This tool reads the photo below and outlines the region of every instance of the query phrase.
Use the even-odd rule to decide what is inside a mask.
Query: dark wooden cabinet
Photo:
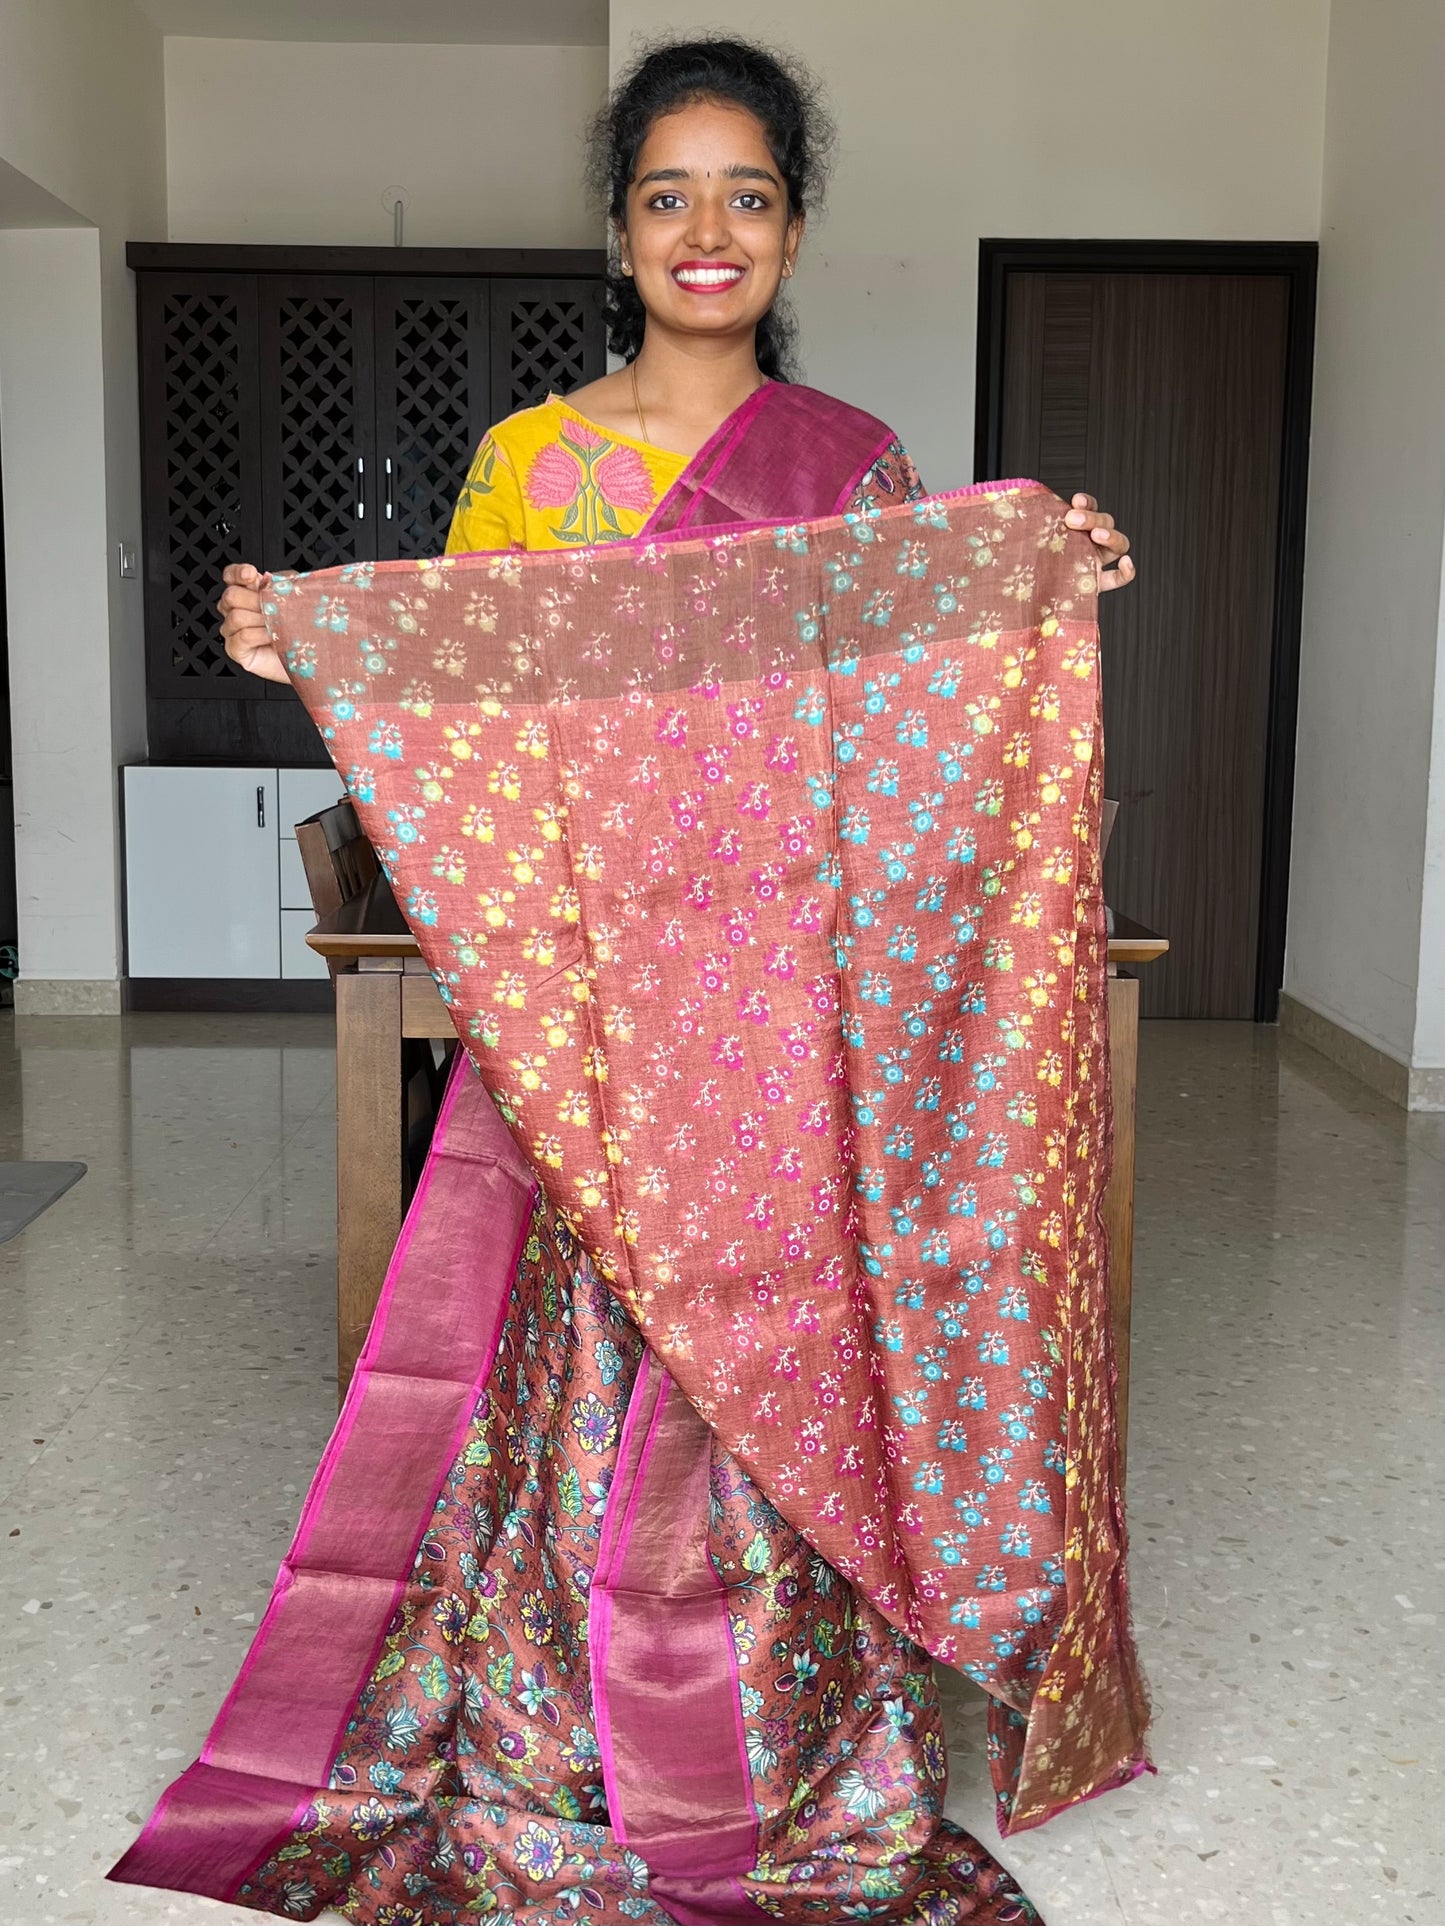
[[[490,422],[598,376],[605,367],[601,255],[147,246],[129,250],[138,283],[149,732],[151,757],[215,757],[276,762],[325,760],[320,741],[290,690],[242,674],[225,658],[215,611],[222,568],[233,559],[251,559],[267,569],[319,569],[358,559],[392,559],[440,552],[473,450]]]
[[[139,308],[147,673],[150,693],[189,697],[231,693],[236,680],[219,647],[215,610],[220,571],[228,559],[262,553],[261,428],[255,276],[221,273],[155,273],[139,276]]]
[[[379,559],[375,489],[377,457],[373,281],[368,276],[258,276],[259,383],[257,397],[261,429],[262,565],[269,569],[319,569],[364,559]]]
[[[438,553],[444,545],[458,488],[478,441],[499,411],[491,407],[491,287],[479,281],[400,279],[375,282],[376,435],[378,459],[373,495],[377,558],[412,558]]]

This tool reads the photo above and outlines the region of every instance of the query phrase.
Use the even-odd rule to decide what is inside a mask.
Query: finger
[[[216,605],[217,611],[226,620],[249,622],[253,626],[264,626],[265,619],[260,597],[255,591],[240,589],[226,589]]]
[[[269,585],[271,578],[269,573],[264,573],[250,563],[229,563],[223,570],[222,579],[226,585],[258,590]]]
[[[1085,492],[1075,493],[1071,498],[1071,506],[1077,509],[1083,509],[1087,511],[1097,510],[1097,502],[1095,498]]]
[[[1075,509],[1068,512],[1066,519],[1068,526],[1081,530],[1092,530],[1099,527],[1113,527],[1113,517],[1104,512]]]
[[[1105,518],[1099,517],[1090,531],[1094,541],[1112,548],[1120,538],[1119,534]]]
[[[1101,594],[1131,583],[1136,579],[1136,566],[1131,557],[1123,556],[1114,569],[1101,568],[1098,577],[1098,586]]]
[[[1129,552],[1131,545],[1128,537],[1120,530],[1094,530],[1093,539],[1107,550],[1110,555],[1119,558]]]
[[[228,649],[250,649],[269,647],[269,638],[265,631],[252,625],[239,625],[233,623],[222,624],[221,633],[224,642]]]

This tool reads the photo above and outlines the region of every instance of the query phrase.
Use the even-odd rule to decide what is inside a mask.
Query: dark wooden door
[[[541,403],[549,391],[564,393],[604,374],[606,365],[601,286],[596,280],[550,278],[543,280],[497,280],[492,288],[492,416],[497,421],[520,409]]]
[[[236,697],[240,690],[259,700],[267,685],[236,670],[225,655],[215,608],[223,567],[235,557],[260,554],[262,513],[259,417],[257,413],[257,289],[254,275],[228,272],[160,272],[139,277],[141,446],[148,685],[152,692],[183,701]]]
[[[261,564],[268,570],[317,570],[376,556],[382,493],[377,469],[374,394],[373,282],[369,276],[307,274],[260,276],[260,376],[258,396],[261,427],[264,516]]]
[[[139,247],[138,280],[150,748],[153,756],[294,763],[324,761],[324,747],[290,688],[243,675],[224,654],[215,607],[223,565],[244,557],[270,569],[315,569],[355,560],[417,557],[442,550],[457,493],[477,443],[491,421],[604,371],[600,255],[532,256],[538,271],[523,275],[528,256],[460,252],[439,261],[424,250],[348,251]]]
[[[478,279],[384,278],[375,282],[377,455],[380,465],[381,503],[373,553],[380,559],[424,557],[442,552],[460,485],[476,447],[492,420],[491,397],[490,289]]]
[[[1287,273],[1051,270],[1009,272],[1004,286],[996,474],[1037,476],[1064,496],[1088,489],[1130,534],[1140,558],[1139,582],[1102,605],[1106,791],[1121,803],[1105,870],[1110,904],[1169,936],[1170,953],[1141,974],[1141,1014],[1154,1017],[1241,1018],[1273,1013],[1274,983],[1261,980],[1261,912],[1283,921],[1280,865],[1266,867],[1272,709],[1282,569],[1294,563],[1280,548],[1291,329],[1291,279]]]

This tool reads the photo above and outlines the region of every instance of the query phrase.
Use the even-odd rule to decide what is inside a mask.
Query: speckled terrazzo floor
[[[1131,1484],[1137,1629],[1156,1698],[1158,1775],[1001,1847],[1053,1926],[1368,1926],[1445,1926],[1440,1867],[1441,1324],[1445,1119],[1404,1117],[1304,1048],[1246,1025],[1146,1025],[1142,1043]],[[12,1020],[0,1026],[0,1157],[84,1158],[86,1178],[0,1255],[0,1926],[255,1919],[200,1900],[104,1886],[101,1877],[168,1778],[193,1755],[250,1637],[332,1416],[333,1063],[324,1019]],[[991,1839],[979,1699],[953,1682],[954,1814]]]

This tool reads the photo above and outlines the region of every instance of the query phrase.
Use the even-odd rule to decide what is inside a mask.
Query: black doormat
[[[0,1162],[0,1244],[9,1241],[84,1175],[87,1167],[83,1162],[52,1162],[40,1161]]]

